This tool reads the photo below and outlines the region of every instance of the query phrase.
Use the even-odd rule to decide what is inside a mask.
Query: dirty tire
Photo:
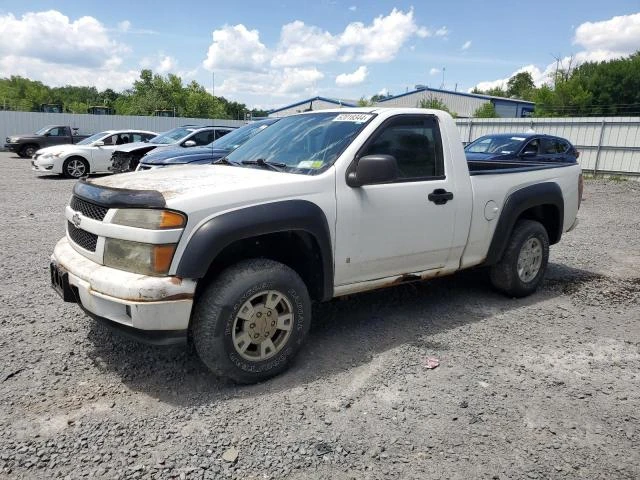
[[[490,278],[493,285],[496,289],[512,297],[525,297],[535,292],[543,278],[546,270],[549,254],[549,241],[547,231],[541,223],[531,220],[520,220],[516,224],[503,255],[502,259],[490,269]],[[536,274],[526,281],[523,280],[518,272],[518,262],[521,251],[532,243],[540,246],[541,252],[540,264]]]
[[[191,330],[193,340],[197,353],[205,365],[218,376],[229,379],[237,383],[255,383],[277,375],[286,369],[304,342],[311,320],[311,303],[305,284],[296,272],[284,264],[267,259],[249,259],[227,268],[204,288],[195,304]],[[271,345],[276,345],[273,356],[264,359],[256,358],[246,359],[246,355],[261,355],[261,345],[250,344],[246,351],[241,352],[244,343],[237,347],[239,340],[247,331],[251,338],[259,333],[248,328],[267,317],[256,320],[259,310],[266,307],[269,302],[260,303],[264,291],[282,294],[281,302],[276,307],[284,311],[291,310],[289,328],[282,337],[277,337],[285,330],[278,330]],[[247,302],[257,302],[254,310],[246,310]],[[247,311],[252,311],[254,315],[245,320]],[[273,310],[278,319],[286,317]]]
[[[20,157],[25,158],[31,158],[39,148],[35,145],[26,145],[21,148],[21,149],[18,154]]]
[[[77,179],[88,175],[90,169],[89,164],[84,158],[75,156],[68,159],[64,162],[62,170],[63,170],[63,175],[68,178],[75,178]]]

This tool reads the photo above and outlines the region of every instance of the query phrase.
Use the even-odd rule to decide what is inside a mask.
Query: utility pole
[[[445,75],[446,67],[443,67],[442,70],[442,83],[440,88],[443,89],[444,89],[445,85]]]

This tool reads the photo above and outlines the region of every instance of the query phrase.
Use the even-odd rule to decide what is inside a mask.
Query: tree
[[[441,100],[433,95],[431,95],[428,97],[420,100],[417,106],[420,108],[434,109],[438,110],[442,110],[448,113],[454,117],[457,117],[457,113],[451,111],[445,103]]]
[[[488,101],[481,106],[476,109],[473,114],[473,117],[478,118],[497,118],[498,116],[494,105],[492,102]]]
[[[367,107],[375,105],[372,99],[367,99],[367,98],[363,96],[358,100],[357,105],[360,107]]]
[[[510,97],[525,99],[531,98],[532,91],[536,88],[532,77],[529,72],[520,72],[509,79],[507,83],[507,89],[506,94]]]

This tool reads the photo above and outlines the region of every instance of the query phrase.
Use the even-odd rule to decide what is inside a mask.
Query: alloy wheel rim
[[[67,167],[67,171],[70,176],[77,178],[83,176],[85,172],[85,166],[83,162],[79,160],[71,160]]]
[[[235,350],[243,359],[255,362],[263,361],[276,355],[286,344],[291,334],[294,322],[294,314],[291,302],[284,294],[276,290],[265,290],[254,295],[242,305],[233,321],[232,332],[232,340]]]
[[[536,277],[540,270],[542,263],[543,250],[541,241],[537,238],[533,237],[525,241],[520,250],[517,263],[517,272],[520,280],[526,283],[530,282]]]

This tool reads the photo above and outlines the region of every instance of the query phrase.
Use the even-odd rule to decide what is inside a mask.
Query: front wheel
[[[502,258],[497,264],[491,267],[490,276],[493,286],[504,293],[514,297],[522,297],[527,296],[535,292],[542,280],[547,266],[549,254],[549,241],[547,232],[544,226],[537,221],[529,220],[520,220],[516,224]]]
[[[63,175],[69,178],[73,178],[77,179],[89,174],[89,166],[88,162],[84,159],[79,157],[73,157],[66,160],[63,165]]]
[[[33,156],[38,149],[38,147],[34,145],[26,145],[19,151],[18,155],[23,158],[29,158],[33,157]]]
[[[266,259],[253,259],[243,261],[226,269],[203,290],[196,303],[191,327],[193,340],[199,356],[209,369],[219,376],[228,378],[238,383],[255,383],[279,374],[286,369],[302,345],[310,326],[311,316],[311,303],[305,284],[296,272],[284,264]]]

